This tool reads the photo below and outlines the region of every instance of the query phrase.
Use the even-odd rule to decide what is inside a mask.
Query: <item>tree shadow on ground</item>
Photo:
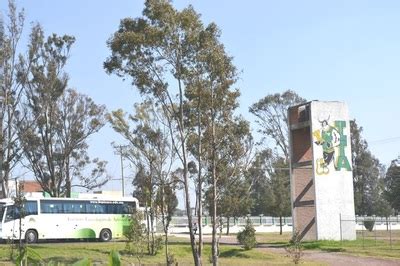
[[[229,249],[231,250],[227,250],[220,253],[219,257],[222,258],[236,258],[234,257],[241,258],[249,258],[251,257],[247,254],[246,254],[244,250],[234,249]]]
[[[46,258],[44,261],[45,265],[70,265],[82,259],[83,258],[71,257],[67,258],[63,257],[53,257],[49,258]]]

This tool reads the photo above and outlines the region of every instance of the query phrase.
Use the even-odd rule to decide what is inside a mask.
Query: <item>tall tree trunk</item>
[[[190,206],[190,202],[189,185],[187,171],[186,156],[185,154],[184,160],[185,164],[184,169],[184,189],[185,193],[186,213],[187,213],[189,230],[191,246],[192,248],[192,253],[194,260],[195,266],[199,266],[200,264],[200,258],[199,258],[196,246],[194,233],[193,230],[193,222],[191,210]]]
[[[145,206],[145,211],[147,227],[147,248],[148,254],[152,254],[150,252],[150,222],[148,208],[147,203],[146,201]],[[145,200],[147,201],[147,199]]]
[[[202,183],[200,180],[199,185],[198,194],[199,199],[198,216],[198,236],[199,240],[198,255],[200,259],[200,263],[201,265],[201,260],[203,245],[203,241],[202,226],[203,228],[202,219]]]
[[[169,254],[168,235],[168,228],[169,226],[165,212],[165,208],[164,201],[165,203],[164,188],[165,185],[163,181],[161,185],[161,200],[160,204],[161,216],[164,234],[165,234],[164,238],[165,252],[165,257],[167,266],[168,266],[172,265],[172,261],[169,260]]]
[[[72,197],[71,196],[71,188],[72,184],[71,183],[70,173],[69,164],[69,158],[66,158],[65,172],[66,180],[66,189],[65,196],[68,198]]]
[[[155,244],[154,227],[154,208],[152,204],[151,203],[150,212],[150,227],[151,243],[150,248],[151,246],[151,255],[155,255]]]
[[[282,228],[283,224],[282,223],[282,215],[279,216],[280,224],[280,235],[282,235]]]
[[[218,261],[217,238],[217,188],[216,165],[216,161],[215,132],[215,124],[214,101],[214,91],[212,90],[211,100],[212,112],[211,117],[212,115],[211,127],[212,125],[212,170],[211,168],[212,174],[212,217],[213,221],[212,228],[212,258],[213,264],[214,266],[218,265]]]
[[[170,261],[169,257],[169,253],[168,238],[168,229],[166,229],[164,230],[165,236],[165,243],[164,241],[165,247],[165,254],[166,262],[168,266],[172,265],[172,263],[174,262]]]
[[[228,215],[227,220],[227,228],[226,235],[229,235],[230,223],[230,218]]]
[[[5,173],[5,167],[3,163],[4,161],[4,151],[3,146],[4,148],[4,143],[3,126],[3,116],[1,113],[0,122],[0,179],[3,196],[5,199],[8,195],[8,188],[7,179],[4,173]]]
[[[198,125],[198,187],[197,195],[198,201],[198,214],[197,212],[198,220],[198,227],[199,235],[198,233],[199,242],[198,251],[198,255],[200,259],[200,263],[201,265],[201,260],[203,245],[202,223],[202,181],[202,163],[201,159],[202,147],[202,141],[201,136],[202,138],[201,127],[201,114],[200,109],[201,99],[200,88],[198,91],[198,107],[197,105],[198,113],[197,121]]]
[[[194,260],[195,266],[199,266],[201,262],[197,251],[193,229],[193,222],[190,203],[189,182],[188,178],[187,157],[186,145],[185,141],[186,139],[184,135],[184,124],[183,101],[183,93],[181,81],[179,80],[178,84],[179,88],[179,95],[180,99],[179,108],[179,120],[178,122],[181,145],[183,172],[183,177],[185,197],[186,209],[188,220],[189,226],[190,240],[192,251],[193,258]],[[176,68],[180,70],[180,67]]]

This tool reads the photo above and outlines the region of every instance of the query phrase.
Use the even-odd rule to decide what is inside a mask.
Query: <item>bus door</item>
[[[6,238],[14,239],[18,239],[19,237],[19,226],[20,228],[19,221],[20,215],[18,209],[13,205],[8,205],[10,206],[6,206],[5,213],[4,221],[2,231],[3,229],[3,236]],[[22,232],[23,230],[23,223],[21,223]],[[23,234],[21,237],[24,238]]]

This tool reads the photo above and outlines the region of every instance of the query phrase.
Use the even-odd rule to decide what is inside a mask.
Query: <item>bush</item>
[[[247,221],[247,223],[243,231],[240,231],[237,236],[237,239],[242,246],[243,244],[243,246],[245,250],[249,250],[255,247],[257,243],[256,240],[255,234],[255,230],[249,218]]]
[[[366,220],[362,223],[364,223],[364,227],[369,231],[371,232],[373,230],[375,222],[374,220]]]
[[[139,258],[143,256],[144,255],[144,251],[146,248],[147,241],[145,231],[145,227],[141,222],[143,218],[142,214],[138,211],[137,213],[131,216],[130,222],[130,226],[124,229],[124,236],[125,236],[127,240],[126,245],[126,250],[129,254],[134,255],[135,255]]]
[[[284,249],[288,252],[288,256],[292,258],[292,260],[296,265],[300,263],[301,258],[303,255],[303,245],[302,245],[300,233],[297,231],[295,231],[292,236],[291,240],[289,241],[289,245]]]

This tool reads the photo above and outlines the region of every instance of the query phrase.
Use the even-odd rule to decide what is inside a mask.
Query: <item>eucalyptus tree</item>
[[[260,127],[259,132],[263,134],[263,138],[271,138],[275,143],[278,148],[278,154],[284,157],[286,161],[288,161],[289,155],[289,143],[288,138],[289,136],[287,112],[289,107],[306,102],[304,98],[300,97],[297,93],[291,90],[287,90],[282,93],[269,94],[252,105],[248,110],[257,118],[256,122]]]
[[[134,164],[137,170],[135,178],[133,182],[135,187],[134,195],[145,204],[145,211],[148,218],[148,253],[154,256],[157,250],[155,246],[156,242],[153,227],[157,210],[160,211],[166,235],[166,244],[168,244],[167,240],[168,228],[172,213],[176,209],[175,200],[171,194],[175,191],[176,183],[171,174],[171,169],[175,160],[175,154],[171,143],[170,132],[166,124],[165,119],[154,104],[149,100],[139,104],[135,104],[135,110],[134,114],[128,115],[121,110],[113,111],[108,117],[109,122],[111,123],[114,130],[123,136],[128,143],[123,154],[128,160]],[[167,259],[169,254],[165,254]]]
[[[134,86],[138,89],[141,94],[152,98],[156,104],[160,105],[167,120],[174,150],[181,165],[180,173],[184,185],[185,205],[188,218],[191,246],[195,265],[200,265],[201,261],[195,240],[191,210],[189,184],[189,167],[190,155],[188,151],[187,142],[192,130],[186,113],[191,112],[189,100],[186,94],[188,88],[198,80],[198,85],[207,83],[208,97],[201,100],[208,101],[212,107],[208,108],[207,116],[211,115],[210,123],[214,123],[218,115],[227,114],[228,111],[218,113],[213,110],[225,103],[231,104],[231,98],[223,94],[236,80],[236,72],[231,63],[232,59],[226,55],[223,45],[219,41],[219,31],[213,23],[205,27],[200,19],[200,15],[195,12],[191,6],[178,11],[166,0],[147,0],[145,6],[142,17],[135,19],[127,18],[122,20],[119,28],[108,42],[112,54],[105,62],[104,67],[108,73],[114,73],[122,77],[130,77]],[[217,264],[217,251],[213,243],[213,263]],[[215,162],[211,168],[215,181]]]
[[[14,1],[10,0],[8,4],[9,11],[7,16],[8,20],[3,20],[3,16],[0,16],[0,178],[1,188],[4,197],[8,197],[8,184],[9,180],[12,176],[12,171],[21,158],[21,149],[18,140],[18,136],[16,126],[18,116],[22,116],[19,105],[23,96],[23,89],[22,82],[26,75],[26,71],[23,71],[22,64],[29,64],[24,56],[18,53],[19,45],[24,25],[24,11],[18,12]]]
[[[173,265],[174,261],[173,262],[173,257],[169,250],[169,239],[168,241],[170,224],[172,217],[176,210],[178,205],[178,200],[176,196],[176,183],[172,183],[162,182],[159,186],[157,193],[156,200],[157,206],[159,207],[159,211],[161,215],[161,219],[163,227],[164,234],[165,236],[164,240],[165,248],[165,253],[166,261],[167,265]]]
[[[376,210],[375,205],[381,200],[382,194],[380,191],[380,179],[384,177],[384,169],[377,158],[369,150],[367,141],[362,136],[362,132],[363,128],[358,125],[355,120],[350,121],[351,140],[352,157],[353,177],[355,204],[355,212],[359,215],[370,215],[375,214]]]
[[[216,191],[214,199],[214,187],[212,178],[207,193],[207,202],[210,213],[216,213],[216,216],[211,218],[221,221],[222,216],[229,218],[234,217],[244,216],[248,214],[251,208],[250,185],[245,177],[245,173],[250,164],[253,145],[253,140],[250,131],[249,123],[239,116],[235,118],[229,118],[229,122],[221,119],[215,128],[215,133],[217,140],[213,144],[217,147],[212,147],[212,142],[205,140],[204,143],[208,150],[208,166],[214,161],[216,165]],[[205,135],[212,141],[211,132],[207,130]],[[212,177],[212,171],[207,174]],[[229,222],[228,224],[227,232],[229,232]],[[214,148],[217,150],[213,153]],[[215,158],[211,158],[214,154]]]
[[[72,186],[79,186],[90,189],[103,185],[107,180],[105,176],[105,162],[98,159],[91,160],[87,153],[88,145],[87,140],[93,134],[100,130],[105,123],[105,107],[96,105],[92,99],[71,89],[67,89],[68,83],[68,75],[63,71],[69,55],[70,49],[75,39],[69,35],[59,36],[53,34],[46,38],[42,29],[39,25],[35,25],[30,36],[29,53],[28,62],[32,62],[29,66],[25,64],[25,70],[28,74],[23,81],[26,100],[23,106],[24,117],[18,121],[18,133],[27,167],[33,172],[36,179],[45,191],[54,197],[61,196],[70,196]],[[90,173],[85,172],[90,164],[92,168]],[[78,177],[79,181],[73,183],[73,177]]]
[[[259,154],[269,155],[263,159],[269,159],[267,170],[268,175],[263,179],[258,180],[265,183],[261,188],[265,189],[264,193],[266,193],[264,198],[260,198],[261,202],[255,204],[264,206],[264,212],[280,216],[280,232],[282,235],[282,216],[290,214],[290,189],[289,155],[290,157],[288,121],[287,113],[289,107],[306,102],[306,100],[301,97],[295,92],[291,90],[287,90],[282,93],[269,94],[252,105],[248,110],[257,117],[256,122],[260,127],[258,131],[263,135],[263,142],[269,139],[274,141],[274,145],[267,145],[266,149]],[[268,199],[268,204],[264,201]]]
[[[268,171],[268,176],[266,190],[266,209],[270,214],[274,216],[279,217],[280,233],[282,236],[283,217],[290,216],[291,212],[291,208],[290,195],[288,192],[288,188],[290,187],[288,175],[287,164],[283,157],[273,157],[272,166]]]
[[[195,154],[200,160],[203,156],[203,162],[207,170],[206,174],[209,178],[208,187],[211,197],[209,208],[212,212],[212,260],[214,265],[218,264],[218,241],[217,237],[218,215],[218,201],[221,196],[222,188],[219,192],[219,184],[228,184],[232,178],[240,176],[241,162],[247,158],[247,152],[251,147],[244,147],[246,144],[250,146],[252,138],[249,132],[247,122],[241,118],[235,117],[234,112],[238,106],[239,90],[232,88],[237,79],[237,71],[232,59],[226,52],[224,47],[219,40],[221,32],[213,22],[202,31],[199,37],[199,44],[200,48],[196,56],[196,65],[189,73],[190,80],[187,92],[188,98],[195,107],[197,132],[198,148]],[[202,182],[200,174],[197,181]],[[199,167],[199,173],[201,172],[201,167]]]
[[[386,175],[384,179],[385,187],[385,194],[386,198],[390,205],[395,211],[397,214],[400,213],[400,157],[392,161],[386,173]]]

